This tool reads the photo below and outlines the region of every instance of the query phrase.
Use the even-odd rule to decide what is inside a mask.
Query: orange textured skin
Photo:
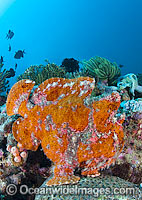
[[[124,143],[124,139],[122,125],[124,119],[119,119],[115,116],[120,104],[120,97],[117,92],[107,96],[102,97],[99,99],[95,99],[90,100],[91,93],[95,86],[95,82],[93,78],[85,77],[81,77],[77,79],[51,78],[42,83],[34,92],[30,101],[28,99],[34,83],[27,80],[23,80],[15,84],[9,93],[6,108],[7,106],[8,115],[19,114],[22,116],[14,122],[12,129],[15,139],[26,149],[36,151],[39,145],[41,145],[46,156],[54,162],[55,166],[54,171],[54,175],[47,183],[47,185],[53,185],[73,183],[77,182],[80,178],[74,175],[74,170],[77,166],[82,168],[82,175],[90,175],[99,176],[99,170],[110,166],[116,159],[122,150]],[[17,100],[13,95],[13,91],[15,91],[17,95]],[[25,88],[22,93],[21,88]],[[29,86],[27,85],[29,81]]]
[[[8,116],[9,115],[19,114],[21,113],[17,112],[17,109],[14,109],[18,106],[15,104],[18,104],[17,100],[19,100],[21,103],[23,100],[24,99],[26,102],[29,98],[29,96],[33,87],[35,84],[35,82],[30,80],[21,80],[15,84],[11,89],[10,91],[10,95],[8,95],[7,100],[6,108]],[[23,97],[23,99],[21,99],[20,98],[22,95]]]

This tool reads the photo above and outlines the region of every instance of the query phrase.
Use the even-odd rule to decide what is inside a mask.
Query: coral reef
[[[129,88],[130,93],[131,93],[133,99],[135,96],[135,91],[140,92],[138,93],[142,93],[142,86],[138,85],[138,80],[136,75],[132,73],[128,74],[124,75],[126,76],[121,77],[117,84],[117,87],[119,91],[120,91],[126,88]]]
[[[47,60],[44,61],[48,64],[44,65],[35,65],[31,66],[27,69],[25,71],[23,74],[19,75],[17,79],[18,81],[24,79],[29,79],[33,81],[35,81],[35,85],[39,85],[40,84],[47,79],[55,77],[62,78],[72,79],[77,78],[82,76],[84,77],[88,76],[88,74],[86,70],[82,69],[79,72],[79,68],[78,61],[74,60],[72,60],[73,58],[70,61],[70,59],[66,61],[62,65],[58,67],[57,65],[53,63],[49,63],[49,61]],[[74,63],[75,70],[71,70]],[[68,65],[71,69],[69,71],[68,69]]]
[[[64,59],[60,67],[46,60],[46,65],[33,66],[29,67],[24,73],[18,77],[18,81],[11,89],[8,96],[6,105],[3,105],[6,99],[4,95],[0,96],[0,115],[0,199],[8,199],[12,200],[17,199],[34,199],[35,194],[22,196],[18,193],[12,197],[6,195],[6,186],[11,183],[17,185],[18,189],[21,185],[25,184],[34,189],[40,187],[61,189],[69,187],[97,188],[97,193],[100,187],[104,189],[109,188],[134,188],[138,192],[134,194],[119,195],[107,194],[92,195],[78,194],[65,194],[36,195],[35,200],[46,199],[81,199],[88,200],[96,199],[100,200],[119,199],[142,199],[140,184],[142,183],[142,97],[142,74],[127,74],[123,77],[119,77],[121,73],[116,63],[112,63],[106,59],[97,56],[87,61],[81,61],[82,67],[79,69],[78,61],[74,59]],[[6,91],[8,87],[8,83],[7,79],[15,75],[14,69],[2,71],[3,63],[0,66],[0,72],[1,81],[0,92]]]
[[[5,69],[2,71],[3,64],[0,64],[0,93],[3,92],[7,91],[5,90],[9,87],[8,83],[10,82],[6,79],[8,78],[12,78],[11,77],[15,76],[15,73],[13,69],[11,67],[10,70],[7,70]]]
[[[46,157],[41,150],[41,148],[40,147],[38,151],[34,152],[34,154],[20,147],[17,147],[17,143],[13,136],[12,131],[12,125],[14,121],[19,117],[17,116],[7,116],[6,111],[6,107],[2,106],[0,110],[0,199],[9,199],[10,196],[6,195],[6,188],[10,183],[14,184],[18,187],[23,184],[28,184],[29,187],[33,187],[33,184],[37,185],[38,188],[42,183],[44,181],[44,177],[48,177],[50,172],[49,167],[51,166],[50,161],[46,159]],[[27,196],[23,197],[18,194],[17,193],[18,196],[11,198],[10,199],[27,199]]]
[[[121,153],[117,159],[115,165],[110,167],[108,170],[103,171],[103,173],[113,175],[124,179],[137,184],[141,184],[142,180],[142,98],[138,98],[140,99],[122,101],[118,110],[117,115],[124,113],[125,113],[125,119],[123,123],[124,139],[124,147]]]
[[[132,113],[139,112],[141,112],[142,110],[142,98],[140,98],[133,100],[129,100],[121,102],[120,106],[120,110],[121,110],[126,113],[129,117]]]
[[[6,137],[10,132],[11,134],[12,124],[15,120],[15,119],[12,115],[12,117],[7,116],[7,115],[4,109],[3,110],[3,111],[0,115],[0,145],[4,139],[4,137]]]
[[[0,64],[0,93],[4,93],[2,94],[0,94],[0,106],[4,105],[6,102],[6,93],[8,90],[9,84],[9,80],[7,80],[7,78],[11,78],[11,77],[15,76],[15,72],[11,67],[10,70],[7,70],[5,69],[2,71],[3,64]]]
[[[73,72],[71,73],[75,72],[79,72],[79,61],[78,61],[73,58],[66,58],[62,61],[62,65],[60,67],[66,71],[64,72],[70,72],[68,73]]]
[[[35,198],[35,200],[53,200],[51,199],[58,200],[115,200],[121,200],[119,199],[130,200],[141,199],[142,197],[142,193],[140,190],[138,185],[128,182],[120,178],[113,176],[105,176],[101,175],[101,176],[94,178],[89,177],[85,178],[82,178],[79,182],[72,186],[71,185],[67,185],[50,187],[50,188],[46,185],[46,181],[43,183],[39,189],[40,192],[41,190],[41,194],[37,194]],[[43,194],[44,190],[48,191],[47,195]],[[122,190],[123,187],[123,194],[121,194]],[[125,188],[127,188],[126,191],[125,190],[124,192]],[[119,194],[119,190],[121,191]],[[115,192],[116,189],[116,194]]]
[[[0,95],[0,106],[4,105],[6,102],[6,96],[2,95]]]
[[[138,81],[138,83],[141,87],[142,85],[142,74],[140,73],[138,73],[137,75]]]
[[[11,134],[12,128],[12,126],[13,122],[17,119],[13,116],[11,117],[6,115],[6,110],[4,107],[2,111],[1,109],[0,120],[0,193],[4,193],[7,185],[10,183],[14,183],[18,185],[20,182],[22,175],[22,173],[19,168],[16,167],[21,165],[21,163],[14,162],[14,151],[12,153],[12,149],[14,150],[14,146],[17,144],[14,138],[12,132]],[[8,150],[11,149],[11,152]]]
[[[74,169],[77,167],[81,167],[82,171],[81,170],[82,175],[88,175],[99,176],[99,170],[109,166],[113,164],[122,150],[124,143],[122,124],[124,120],[124,115],[116,115],[118,109],[121,103],[119,93],[115,92],[109,95],[105,95],[95,98],[90,96],[95,86],[95,81],[93,78],[85,77],[81,77],[77,79],[52,78],[45,81],[34,91],[33,95],[30,100],[29,98],[31,91],[35,83],[30,80],[22,80],[16,83],[11,89],[8,96],[6,107],[8,116],[17,114],[22,115],[13,123],[12,132],[19,146],[25,149],[36,151],[41,143],[43,150],[47,157],[53,161],[55,166],[53,177],[48,181],[47,185],[56,185],[61,184],[76,183],[80,178],[74,175]]]
[[[112,63],[108,60],[104,58],[97,56],[95,57],[93,57],[88,60],[89,61],[84,60],[80,62],[89,74],[92,77],[96,77],[96,76],[101,80],[107,80],[109,86],[110,85],[116,84],[116,80],[121,74],[120,67],[118,67],[116,63]]]
[[[31,66],[27,69],[26,70],[22,75],[19,75],[17,79],[18,81],[24,79],[29,79],[33,81],[35,81],[35,85],[39,85],[40,84],[47,79],[54,77],[61,77],[61,78],[65,77],[66,72],[60,67],[59,68],[56,64],[52,63],[48,63],[45,65],[37,65]]]
[[[124,100],[125,102],[130,100],[131,99],[129,93],[126,89],[122,89],[119,93],[121,97],[121,101],[123,102]]]
[[[82,77],[89,77],[89,73],[84,69],[82,67],[78,73],[78,71],[74,72],[66,72],[65,77],[65,78],[70,79],[72,79]]]
[[[124,147],[117,161],[118,166],[115,167],[113,175],[114,174],[123,178],[132,182],[141,184],[142,180],[142,99],[137,99],[135,100],[131,100],[124,102],[122,102],[119,110],[122,112],[125,112],[125,120],[123,124],[124,135],[125,141]],[[125,173],[124,174],[122,169],[125,169],[124,165],[126,165],[127,169]],[[120,173],[116,173],[116,171],[121,171]]]

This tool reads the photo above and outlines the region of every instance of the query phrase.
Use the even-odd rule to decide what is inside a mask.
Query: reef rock
[[[67,185],[50,187],[46,186],[46,180],[39,189],[34,192],[38,194],[35,196],[35,200],[53,200],[51,199],[58,200],[114,200],[112,199],[119,200],[134,200],[138,199],[140,200],[142,197],[142,193],[139,187],[139,185],[131,183],[120,178],[114,176],[110,176],[106,175],[106,176],[101,175],[101,176],[95,178],[95,179],[90,177],[84,178],[82,178],[79,182],[74,185]]]
[[[138,85],[138,79],[136,75],[132,73],[128,74],[124,75],[126,76],[121,77],[119,82],[117,84],[118,90],[120,90],[120,91],[128,87],[130,92],[134,98],[135,94],[134,92],[136,91],[140,93],[142,93],[142,86]]]

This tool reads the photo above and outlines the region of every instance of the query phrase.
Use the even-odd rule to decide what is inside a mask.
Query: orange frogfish
[[[95,78],[81,77],[75,79],[53,78],[46,80],[33,91],[34,81],[28,80],[22,80],[16,83],[11,89],[8,95],[6,105],[7,113],[9,116],[17,114],[22,115],[13,124],[12,131],[15,138],[19,145],[23,147],[24,149],[36,151],[40,143],[46,156],[54,162],[54,168],[53,175],[46,185],[55,185],[75,183],[79,181],[80,178],[74,174],[74,170],[79,166],[82,170],[82,175],[99,176],[99,170],[108,167],[115,162],[123,147],[124,143],[124,138],[122,124],[125,118],[116,114],[120,104],[120,97],[118,92],[114,92],[111,94],[93,98],[91,94],[95,86]]]

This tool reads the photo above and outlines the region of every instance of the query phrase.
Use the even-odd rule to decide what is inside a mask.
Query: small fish
[[[49,64],[50,63],[48,59],[45,59],[44,61]]]
[[[14,32],[10,30],[9,30],[7,34],[6,35],[6,39],[12,39],[13,35],[14,37]]]
[[[17,62],[15,65],[15,71],[17,68]]]
[[[124,67],[124,65],[120,64],[119,66],[120,68]]]
[[[23,50],[17,50],[19,51],[15,52],[14,58],[17,59],[23,58],[25,53],[25,51]]]
[[[11,45],[9,44],[8,52],[9,51],[11,51]]]
[[[2,59],[5,57],[1,56],[0,60],[0,64],[3,64],[4,60]]]
[[[6,71],[7,75],[6,78],[10,78],[15,76],[15,72],[13,68],[9,68],[11,69]]]

